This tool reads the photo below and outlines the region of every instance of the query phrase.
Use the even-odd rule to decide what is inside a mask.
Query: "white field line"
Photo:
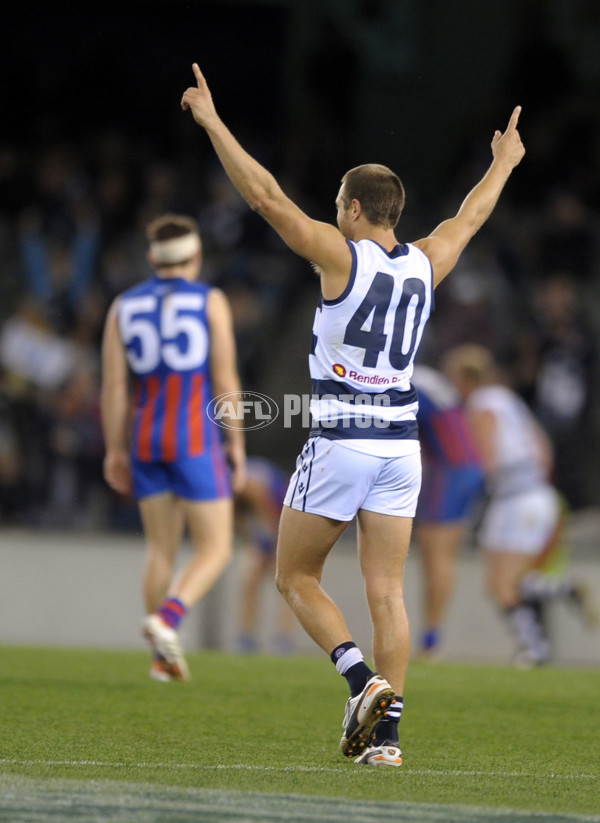
[[[248,771],[278,773],[317,773],[348,774],[348,768],[289,766],[268,766],[241,764],[227,764],[205,765],[189,763],[153,763],[111,762],[92,760],[25,760],[0,758],[0,765],[34,766],[57,767],[61,766],[74,767],[126,768],[161,770],[219,771]],[[504,771],[415,769],[407,767],[402,769],[402,773],[420,776],[451,777],[485,777],[546,779],[570,781],[598,781],[598,775],[581,773],[571,774],[550,773],[534,774],[522,771],[502,772]]]
[[[600,818],[585,815],[513,810],[504,808],[406,802],[375,802],[289,794],[278,795],[209,789],[158,787],[145,783],[110,781],[41,778],[36,779],[0,773],[0,820],[16,823],[122,823],[126,820],[130,823],[210,823],[225,821],[232,823],[363,823],[367,820],[377,823],[388,823],[392,820],[408,823],[539,823],[599,823]]]

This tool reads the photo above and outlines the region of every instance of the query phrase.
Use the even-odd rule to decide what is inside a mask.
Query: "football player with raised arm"
[[[221,442],[222,430],[208,417],[207,408],[214,396],[240,390],[231,312],[224,293],[198,281],[202,261],[201,243],[196,221],[181,215],[163,215],[148,225],[149,260],[156,273],[116,298],[109,312],[104,329],[101,410],[106,449],[104,472],[108,484],[120,494],[133,493],[138,501],[146,540],[146,558],[143,587],[147,616],[142,627],[153,654],[151,677],[161,681],[189,679],[189,671],[178,635],[178,627],[189,609],[213,586],[231,558],[233,538],[233,514],[232,491],[242,488],[245,480],[245,452],[242,428],[225,429],[226,443]],[[193,556],[173,580],[173,567],[186,525],[193,545]],[[133,399],[129,391],[130,377],[133,383]]]
[[[399,766],[402,761],[397,728],[401,713],[410,642],[403,593],[403,574],[421,480],[416,393],[410,383],[414,357],[433,303],[433,289],[453,268],[465,246],[490,215],[507,180],[525,153],[517,129],[520,107],[514,109],[505,132],[496,131],[492,141],[492,163],[483,178],[467,196],[457,214],[414,243],[399,243],[394,231],[404,204],[404,189],[398,177],[386,167],[375,164],[362,165],[345,173],[336,200],[337,226],[313,220],[285,195],[273,176],[242,148],[217,114],[207,83],[197,64],[192,65],[196,84],[184,92],[181,104],[205,130],[228,176],[252,209],[262,215],[293,251],[313,264],[320,273],[322,299],[316,311],[310,365],[313,388],[312,412],[314,425],[290,483],[282,513],[277,553],[277,585],[307,633],[331,658],[339,673],[346,677],[350,690],[343,722],[342,753],[362,764]],[[324,565],[331,548],[356,516],[358,529],[358,550],[373,627],[374,674],[355,644],[342,613],[320,585]]]

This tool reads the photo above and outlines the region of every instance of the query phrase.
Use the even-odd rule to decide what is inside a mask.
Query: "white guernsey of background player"
[[[308,634],[330,657],[351,688],[343,722],[342,752],[361,764],[398,766],[402,763],[397,727],[403,705],[403,694],[409,654],[409,627],[403,598],[403,574],[421,478],[421,467],[416,422],[417,401],[410,383],[414,357],[433,303],[433,288],[452,270],[465,246],[490,215],[505,184],[525,153],[516,127],[521,107],[515,107],[505,132],[495,131],[492,142],[493,161],[485,175],[467,196],[457,214],[414,243],[399,243],[394,232],[405,200],[401,180],[385,166],[367,164],[345,173],[336,201],[338,227],[311,219],[283,192],[274,177],[242,148],[217,114],[208,86],[197,64],[193,68],[197,85],[184,91],[181,104],[205,130],[228,176],[252,209],[261,214],[291,249],[318,268],[323,296],[317,312],[310,365],[316,394],[343,395],[343,401],[313,402],[315,425],[292,476],[281,518],[277,557],[277,585]],[[357,520],[359,557],[373,629],[374,674],[353,640],[342,613],[320,585],[327,554],[355,516]],[[373,384],[369,378],[380,376],[384,381]],[[360,393],[362,405],[351,402]]]

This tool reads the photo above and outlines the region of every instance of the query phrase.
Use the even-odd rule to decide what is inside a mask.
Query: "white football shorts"
[[[414,517],[421,484],[421,460],[420,451],[400,457],[381,457],[362,453],[345,447],[338,441],[320,437],[313,437],[308,440],[296,463],[296,469],[291,478],[284,502],[288,507],[338,520],[351,521],[360,509],[395,516]]]
[[[557,493],[551,486],[539,486],[521,494],[491,500],[484,512],[478,536],[480,545],[487,550],[516,553],[534,557],[545,549],[555,530],[561,515],[560,499]]]

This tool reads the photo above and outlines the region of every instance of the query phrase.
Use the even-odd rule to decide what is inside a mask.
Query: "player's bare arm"
[[[551,480],[554,467],[554,451],[552,443],[546,431],[538,421],[534,419],[535,433],[540,458],[540,462],[545,472],[546,479]]]
[[[497,456],[495,447],[496,437],[497,423],[495,415],[490,410],[468,410],[468,419],[471,431],[479,453],[481,458],[481,462],[486,475],[493,473],[497,464]]]
[[[207,305],[207,314],[210,331],[210,365],[214,396],[217,397],[222,394],[242,391],[236,363],[236,348],[231,311],[226,297],[219,289],[210,289]],[[234,492],[241,491],[246,481],[246,461],[244,432],[241,426],[243,421],[239,420],[239,428],[229,428],[225,430],[227,443],[226,450],[232,469],[232,484]]]
[[[190,110],[194,119],[206,132],[229,178],[252,209],[259,213],[275,230],[292,250],[304,258],[317,265],[323,278],[330,286],[330,291],[341,293],[348,281],[352,263],[351,253],[345,239],[337,227],[309,218],[282,190],[273,175],[262,166],[243,149],[217,114],[208,85],[196,63],[193,68],[197,86],[189,88],[184,92],[181,103],[183,110]]]
[[[118,327],[118,306],[119,302],[118,297],[113,303],[108,314],[103,336],[102,355],[101,415],[106,451],[104,462],[104,475],[107,482],[117,493],[126,494],[131,493],[131,474],[128,441],[129,398],[127,362]]]
[[[434,275],[434,284],[437,285],[455,266],[460,255],[470,240],[486,221],[492,212],[504,187],[514,168],[519,164],[525,153],[517,127],[521,107],[517,106],[514,110],[504,133],[496,131],[491,144],[493,161],[490,167],[480,182],[468,194],[455,217],[443,222],[427,237],[414,243],[428,256],[432,264]]]

